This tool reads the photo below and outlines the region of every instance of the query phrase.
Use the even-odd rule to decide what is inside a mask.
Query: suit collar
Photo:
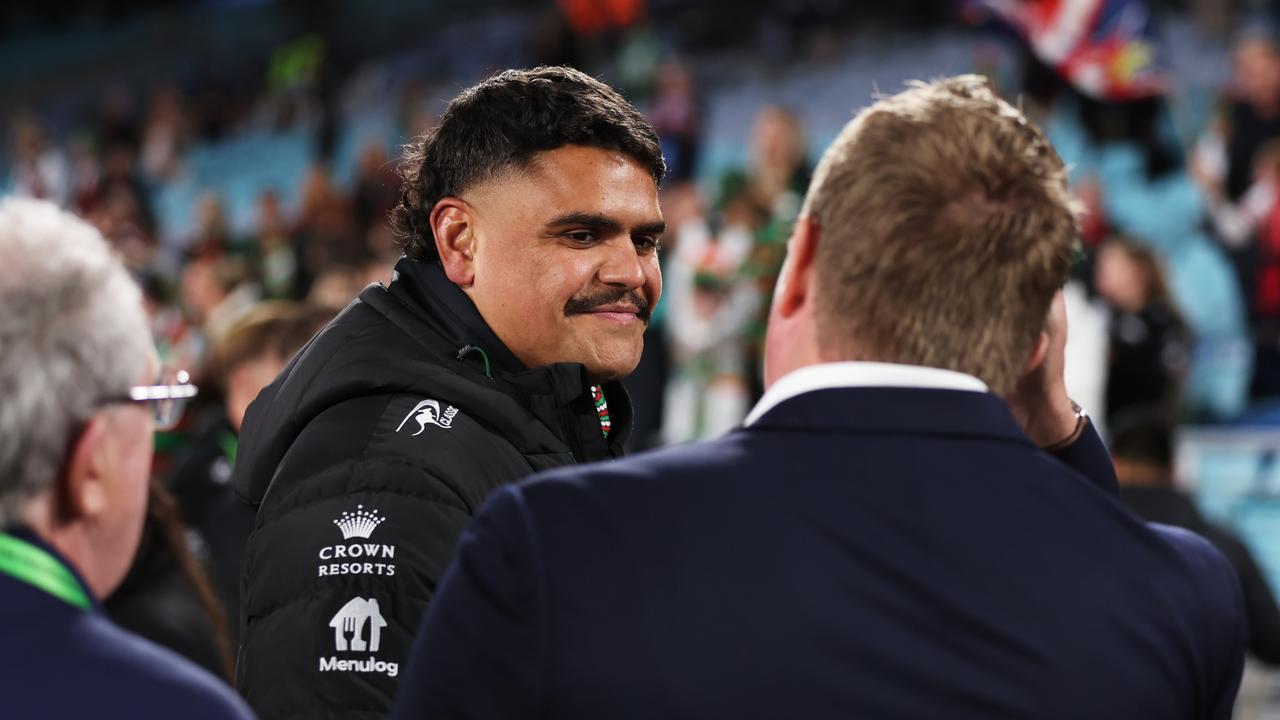
[[[819,388],[792,396],[780,402],[755,419],[748,429],[829,432],[903,433],[995,438],[1032,446],[1002,399],[989,393],[926,387],[854,387]]]
[[[817,364],[800,368],[784,376],[771,386],[745,420],[745,425],[750,426],[779,404],[789,399],[812,391],[835,388],[868,387],[927,388],[969,391],[983,393],[988,391],[987,385],[977,378],[967,374],[945,369],[913,365],[873,362],[850,361]]]

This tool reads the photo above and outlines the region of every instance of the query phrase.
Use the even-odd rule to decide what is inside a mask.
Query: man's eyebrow
[[[547,223],[548,228],[557,228],[569,226],[574,226],[616,233],[622,231],[622,224],[615,219],[599,214],[580,212],[572,212],[558,216]]]
[[[635,235],[662,235],[666,229],[666,222],[661,220],[659,221],[642,224],[634,228],[632,234]]]
[[[547,223],[548,228],[578,227],[592,229],[609,233],[621,233],[624,229],[623,223],[615,219],[601,214],[581,212],[572,212],[558,216]],[[631,231],[632,235],[659,235],[666,231],[666,222],[660,220],[635,226]]]

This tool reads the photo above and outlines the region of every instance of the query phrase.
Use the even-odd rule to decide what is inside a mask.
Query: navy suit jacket
[[[184,658],[113,625],[95,599],[88,610],[82,610],[6,574],[0,573],[0,716],[8,720],[34,720],[84,718],[123,718],[146,720],[252,720],[252,713],[227,685]],[[57,556],[56,552],[27,531],[14,531],[14,535]]]
[[[461,542],[454,563],[426,617],[402,686],[396,718],[1108,718],[1229,718],[1242,667],[1246,629],[1238,580],[1228,562],[1203,539],[1182,530],[1145,524],[1119,505],[1105,448],[1091,430],[1066,456],[1090,478],[1035,447],[1022,433],[1003,402],[992,394],[932,389],[848,388],[811,392],[783,401],[754,424],[714,442],[646,454],[619,462],[555,470],[496,493]]]

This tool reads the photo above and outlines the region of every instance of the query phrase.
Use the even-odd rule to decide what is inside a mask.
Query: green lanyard
[[[0,572],[46,592],[78,608],[86,610],[91,607],[91,601],[75,576],[54,556],[42,549],[9,534],[0,533]]]

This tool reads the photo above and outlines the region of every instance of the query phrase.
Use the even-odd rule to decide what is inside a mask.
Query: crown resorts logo
[[[368,539],[372,532],[386,519],[378,516],[379,510],[365,511],[362,505],[358,505],[355,512],[343,512],[341,516],[333,521],[343,534],[343,539],[348,540],[354,537]]]
[[[364,542],[346,542],[320,548],[319,557],[318,577],[345,575],[377,575],[394,576],[396,567],[394,561],[396,547],[392,544]],[[365,509],[361,503],[354,511],[345,511],[331,522],[341,531],[343,541],[369,539],[374,531],[386,520],[377,509]]]

